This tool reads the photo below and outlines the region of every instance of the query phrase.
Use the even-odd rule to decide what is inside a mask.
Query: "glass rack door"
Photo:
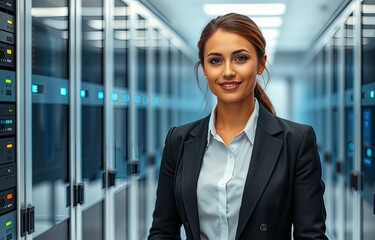
[[[129,83],[128,79],[129,75],[129,36],[130,36],[128,23],[129,19],[129,7],[122,0],[114,0],[114,6],[115,10],[113,35],[114,51],[114,117],[114,163],[116,171],[116,190],[114,194],[114,199],[115,203],[114,208],[115,230],[114,235],[115,240],[127,239],[129,215],[129,212],[127,208],[129,195],[127,183],[128,179],[129,147],[129,106],[130,100]]]
[[[35,207],[35,229],[34,238],[40,240],[54,239],[69,240],[70,227],[70,197],[67,193],[69,188],[69,75],[69,51],[68,0],[62,0],[50,1],[46,0],[32,0],[32,7],[32,114],[32,195],[33,203]]]
[[[362,85],[361,89],[363,94],[362,99],[362,126],[361,161],[362,182],[361,197],[361,236],[363,240],[375,239],[375,172],[375,88],[375,78],[374,80],[375,70],[374,66],[375,62],[375,38],[374,34],[375,28],[374,21],[375,17],[375,13],[374,9],[375,5],[375,0],[364,0],[362,7],[362,24],[361,28],[362,40],[362,44],[361,48],[362,52]]]
[[[82,76],[81,97],[81,150],[82,155],[81,160],[81,175],[85,190],[84,203],[82,206],[82,233],[83,239],[98,240],[104,239],[104,192],[102,179],[104,171],[104,77],[103,57],[104,51],[104,40],[103,1],[97,0],[82,0],[82,26],[81,72]]]
[[[351,14],[345,22],[344,29],[344,41],[345,49],[344,53],[345,67],[344,100],[344,137],[345,141],[344,152],[345,150],[344,159],[344,181],[345,195],[344,199],[345,211],[344,217],[345,221],[344,226],[345,234],[345,239],[349,240],[353,239],[353,218],[354,220],[353,203],[354,196],[350,181],[350,175],[354,168],[354,153],[355,149],[354,132],[354,115],[353,102],[354,66],[354,46],[353,39],[354,35],[353,30],[353,25],[349,23],[353,20],[353,14]]]

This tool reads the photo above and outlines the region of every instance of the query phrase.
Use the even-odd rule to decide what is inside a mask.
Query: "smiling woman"
[[[324,184],[321,178],[321,167],[314,132],[312,127],[295,123],[276,117],[271,103],[261,86],[256,79],[266,68],[265,40],[257,25],[249,18],[243,15],[232,13],[212,19],[203,30],[198,44],[199,58],[195,73],[201,65],[211,91],[217,98],[217,103],[209,116],[193,123],[171,128],[166,138],[160,170],[156,204],[149,239],[180,239],[180,226],[184,225],[187,239],[226,239],[255,239],[259,240],[272,239],[289,240],[292,236],[292,224],[294,239],[327,239],[325,223],[326,215],[323,198]]]
[[[260,85],[256,82],[256,74],[261,75],[266,68],[267,56],[265,53],[266,43],[262,33],[256,24],[248,17],[239,14],[235,20],[231,14],[227,14],[220,18],[215,19],[210,22],[202,32],[201,37],[198,43],[199,55],[199,61],[195,67],[196,78],[198,75],[198,67],[201,65],[205,74],[206,78],[210,79],[205,72],[210,70],[213,62],[208,60],[221,61],[225,63],[223,58],[225,54],[237,57],[231,60],[226,58],[226,71],[236,72],[233,67],[239,68],[238,76],[245,74],[253,73],[253,77],[247,76],[248,79],[244,85],[251,85],[253,90],[248,93],[250,98],[256,96],[271,113],[276,114],[271,102]],[[211,91],[217,96],[211,86],[210,81],[208,81]],[[220,54],[221,59],[211,58]],[[248,118],[251,112],[245,111]],[[253,105],[252,100],[248,98],[252,107]],[[210,65],[205,63],[210,61]],[[253,81],[252,85],[248,81]],[[253,107],[249,108],[252,112]],[[220,101],[219,96],[217,101]],[[233,62],[235,64],[228,64]]]

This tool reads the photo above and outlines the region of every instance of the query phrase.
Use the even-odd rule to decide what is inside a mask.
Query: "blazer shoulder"
[[[275,117],[283,129],[284,133],[287,134],[291,134],[295,136],[298,136],[303,137],[306,133],[310,135],[311,133],[314,137],[315,135],[315,133],[313,128],[311,125],[305,124],[300,123],[285,119],[279,117]]]
[[[174,139],[179,138],[185,139],[190,137],[188,136],[190,136],[194,137],[207,131],[208,128],[209,116],[206,117],[193,122],[178,126],[173,128],[173,133],[171,137]]]

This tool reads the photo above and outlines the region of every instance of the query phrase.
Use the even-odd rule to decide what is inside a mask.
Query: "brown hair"
[[[246,39],[256,48],[257,54],[258,59],[262,59],[265,55],[265,51],[266,43],[261,31],[255,23],[247,16],[234,13],[231,13],[218,17],[210,21],[202,31],[200,39],[197,44],[199,51],[199,60],[195,66],[195,72],[196,78],[198,75],[198,68],[201,63],[202,67],[204,63],[204,55],[205,45],[208,40],[214,33],[220,29],[236,34]],[[271,102],[260,84],[257,81],[254,93],[255,97],[257,98],[268,111],[275,115],[275,111]],[[265,65],[264,67],[267,72],[268,72]]]

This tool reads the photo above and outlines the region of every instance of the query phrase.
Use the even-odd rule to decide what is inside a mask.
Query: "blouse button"
[[[188,230],[189,228],[189,223],[187,222],[185,222],[185,226]]]
[[[260,230],[264,232],[265,230],[266,232],[268,228],[267,224],[261,224],[260,226]]]

